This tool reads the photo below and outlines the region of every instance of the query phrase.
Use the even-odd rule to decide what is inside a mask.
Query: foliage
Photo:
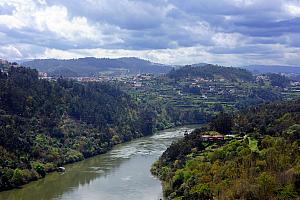
[[[212,128],[214,130],[218,132],[223,134],[227,134],[231,133],[232,125],[233,125],[233,121],[232,116],[229,115],[229,114],[222,112],[220,112],[212,121],[210,125]]]
[[[273,73],[271,73],[267,74],[267,75],[270,80],[270,84],[273,86],[284,87],[282,88],[289,86],[290,84],[290,80],[286,77],[282,75]]]
[[[197,67],[188,65],[177,70],[173,70],[167,75],[171,78],[180,79],[178,78],[187,77],[200,77],[204,78],[213,79],[216,77],[221,77],[227,80],[236,81],[240,80],[245,81],[253,81],[253,77],[251,73],[248,71],[244,69],[229,67],[220,67],[222,66],[208,64],[208,65]]]
[[[144,73],[152,73],[156,74],[165,73],[169,71],[172,67],[168,65],[157,64],[149,61],[137,58],[131,57],[119,58],[115,59],[103,58],[85,57],[87,58],[71,59],[67,60],[53,59],[37,59],[23,63],[24,66],[34,68],[40,71],[49,73],[50,75],[59,77],[61,75],[65,77],[83,76],[87,76],[96,75],[100,72],[104,72],[109,71],[116,72],[120,71],[120,66],[127,72],[131,74]]]
[[[55,170],[57,166],[81,160],[87,157],[106,152],[115,144],[133,139],[153,132],[154,115],[150,110],[139,106],[132,100],[130,96],[109,84],[89,83],[85,84],[61,79],[51,82],[39,79],[37,71],[21,67],[16,68],[11,67],[7,73],[0,73],[0,186],[0,190],[17,186],[46,175],[47,172]]]
[[[155,164],[153,168],[156,175],[163,181],[164,191],[166,196],[171,199],[272,199],[299,199],[300,193],[299,187],[300,185],[300,167],[299,130],[300,116],[299,101],[292,101],[288,102],[276,103],[253,107],[236,113],[232,117],[233,123],[231,123],[232,132],[248,136],[232,138],[224,144],[216,148],[212,148],[215,144],[211,144],[197,139],[209,129],[216,129],[217,123],[212,123],[201,130],[196,130],[188,136],[169,147]],[[192,148],[202,144],[202,148]],[[185,146],[189,146],[185,151]],[[182,150],[177,149],[182,146]]]

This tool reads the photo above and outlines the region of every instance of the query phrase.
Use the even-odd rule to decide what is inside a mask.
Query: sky
[[[284,65],[293,65],[300,66],[300,0],[79,0],[0,0],[0,58],[11,60],[20,60],[38,58],[58,58],[65,59],[91,56],[96,57],[137,57],[147,59],[155,62],[169,64],[188,64],[205,62],[230,66],[237,66],[257,64]]]

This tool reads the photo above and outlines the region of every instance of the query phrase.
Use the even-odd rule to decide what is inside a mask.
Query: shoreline
[[[153,133],[149,135],[142,136],[140,137],[134,138],[131,140],[116,144],[112,146],[104,152],[90,156],[83,158],[83,159],[72,162],[69,162],[60,166],[65,166],[81,162],[82,161],[92,158],[96,156],[102,155],[107,153],[119,145],[125,144],[141,138],[150,137],[162,131],[163,131],[176,128],[191,126],[199,126],[204,124],[185,124],[187,125],[174,126],[166,128],[167,129],[158,130]],[[41,177],[33,180],[29,180],[29,181],[23,184],[17,186],[1,190],[0,188],[0,193],[2,192],[9,191],[15,189],[21,189],[25,186],[35,181],[41,180],[47,177],[47,175],[57,172],[58,173],[62,173],[57,171],[58,165],[55,169],[51,169],[48,171],[46,171],[46,173],[44,177]]]

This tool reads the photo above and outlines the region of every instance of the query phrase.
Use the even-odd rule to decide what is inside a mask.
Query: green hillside
[[[253,81],[253,75],[248,71],[244,69],[237,68],[231,67],[224,67],[216,65],[206,64],[208,65],[200,66],[190,66],[188,65],[178,69],[177,70],[173,70],[167,74],[168,77],[178,79],[188,78],[195,77],[199,77],[209,79],[220,79],[222,78],[226,80],[235,81]]]
[[[208,125],[194,131],[182,140],[171,145],[163,154],[159,160],[153,165],[152,170],[153,174],[157,175],[163,182],[164,193],[170,199],[268,199],[299,199],[300,195],[300,152],[299,148],[300,138],[300,100],[273,104],[269,104],[257,107],[250,108],[232,115],[222,113],[217,117]],[[202,134],[210,134],[209,130],[213,130],[225,134],[234,134],[234,136],[225,137],[225,141],[202,141]]]
[[[85,84],[59,79],[55,82],[51,82],[38,79],[38,71],[20,67],[17,68],[11,67],[7,73],[0,73],[0,186],[0,190],[7,189],[36,179],[45,175],[45,173],[56,169],[57,166],[76,161],[98,154],[103,153],[112,148],[113,145],[152,133],[152,117],[144,108],[140,108],[133,102],[129,96],[117,88],[107,84],[101,84],[95,83]]]

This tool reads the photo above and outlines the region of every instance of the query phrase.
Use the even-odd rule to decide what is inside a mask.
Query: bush
[[[43,177],[45,177],[46,173],[44,165],[38,162],[37,162],[33,164],[33,167],[38,174]]]
[[[295,191],[295,187],[291,184],[287,184],[289,185],[286,185],[283,187],[278,191],[278,196],[277,194],[278,199],[282,200],[286,200],[295,199],[293,198],[297,197],[297,192]]]
[[[188,198],[190,199],[205,200],[211,200],[213,199],[213,195],[209,186],[210,185],[204,184],[199,184],[195,186],[191,189],[191,190],[190,194]]]
[[[276,186],[275,182],[275,178],[274,177],[270,175],[265,172],[262,172],[258,178],[258,183],[260,192],[262,197],[268,198],[268,197],[272,195],[275,190],[275,186]]]
[[[16,168],[13,173],[12,182],[16,185],[20,185],[24,182],[24,178],[23,180],[24,176],[22,170],[18,168]]]

